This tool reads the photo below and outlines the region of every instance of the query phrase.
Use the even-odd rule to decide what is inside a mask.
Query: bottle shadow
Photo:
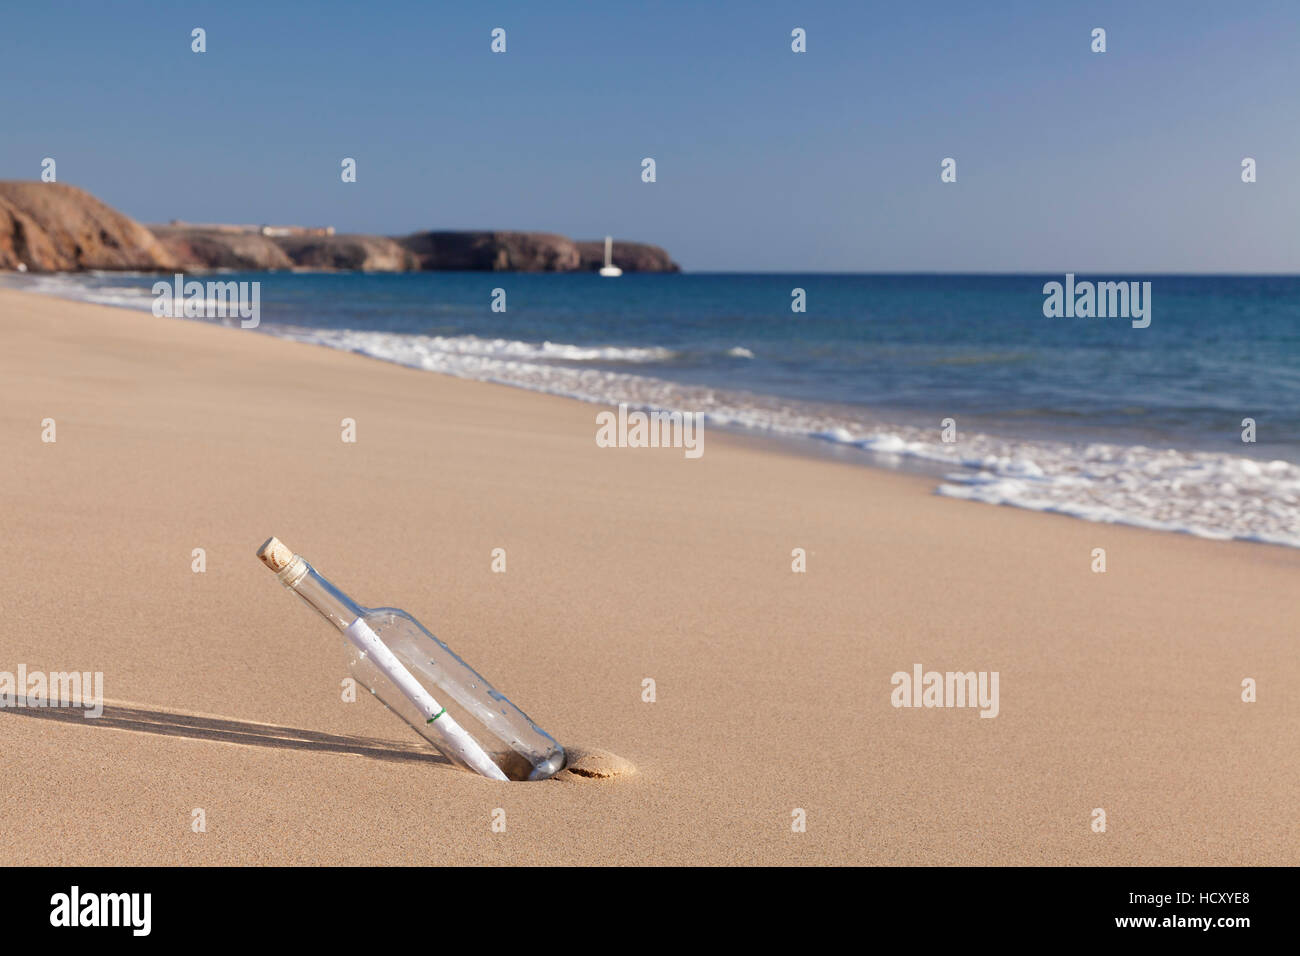
[[[0,707],[0,712],[96,727],[266,747],[348,754],[382,760],[452,765],[446,757],[416,745],[407,746],[392,741],[343,735],[214,717],[207,717],[105,702],[101,716],[87,718],[82,707],[28,706],[25,696],[17,696],[15,707]]]

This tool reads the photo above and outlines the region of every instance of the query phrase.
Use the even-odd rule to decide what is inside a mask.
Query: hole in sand
[[[636,773],[635,765],[626,759],[603,749],[588,747],[573,746],[565,748],[567,757],[565,768],[550,779],[559,780],[606,779],[631,776]]]

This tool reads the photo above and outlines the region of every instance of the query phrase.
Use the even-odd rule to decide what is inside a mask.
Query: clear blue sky
[[[43,156],[57,159],[59,181],[79,185],[139,220],[331,223],[341,230],[398,234],[428,228],[546,229],[581,238],[612,234],[663,244],[688,270],[1300,272],[1300,2],[927,2],[921,3],[611,2],[103,2],[5,3],[0,38],[0,178],[36,179]],[[345,155],[358,159],[358,183],[342,184],[339,163]],[[1247,155],[1258,160],[1258,183],[1242,184],[1239,163]],[[939,182],[940,160],[957,158],[958,183]],[[507,29],[508,53],[489,52],[493,27]],[[1090,31],[1107,29],[1108,53],[1090,53]],[[205,27],[209,52],[190,52],[190,30]],[[791,53],[790,30],[807,29],[808,53]],[[641,183],[640,160],[656,158],[658,182]]]

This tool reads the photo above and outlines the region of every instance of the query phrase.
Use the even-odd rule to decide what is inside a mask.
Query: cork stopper
[[[294,557],[294,553],[277,538],[272,536],[258,550],[257,555],[262,562],[273,571],[279,573],[289,566]]]

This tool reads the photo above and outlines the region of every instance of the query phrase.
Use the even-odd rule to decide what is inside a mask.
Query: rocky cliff
[[[308,235],[266,236],[252,227],[220,227],[177,224],[145,227],[74,186],[39,182],[0,182],[0,269],[41,271],[112,270],[169,271],[311,269],[373,271],[443,270],[557,272],[598,269],[603,263],[603,241],[577,242],[558,234],[510,231],[429,231],[398,238],[364,235]],[[664,249],[644,243],[615,242],[612,261],[626,271],[680,271]]]
[[[581,259],[576,243],[566,237],[547,233],[487,231],[477,232],[433,231],[412,234],[397,240],[414,254],[422,270],[511,271],[542,272],[571,271],[579,269]]]
[[[415,253],[420,270],[470,270],[538,272],[593,271],[604,265],[604,241],[598,240],[576,242],[563,236],[549,233],[495,231],[476,232],[435,231],[417,233],[397,240],[405,247]],[[644,243],[617,241],[613,243],[612,262],[626,271],[677,272],[681,269],[662,248]]]
[[[335,235],[331,236],[300,236],[278,237],[274,240],[298,268],[391,272],[414,270],[420,268],[417,255],[395,240],[386,237],[366,235]]]
[[[245,271],[261,271],[293,268],[294,262],[274,240],[259,233],[230,231],[183,226],[154,226],[149,227],[181,271],[201,271],[211,269],[229,269]]]
[[[164,270],[174,267],[170,256],[147,229],[78,188],[60,183],[0,181],[0,269],[26,268],[32,271],[119,270]]]

